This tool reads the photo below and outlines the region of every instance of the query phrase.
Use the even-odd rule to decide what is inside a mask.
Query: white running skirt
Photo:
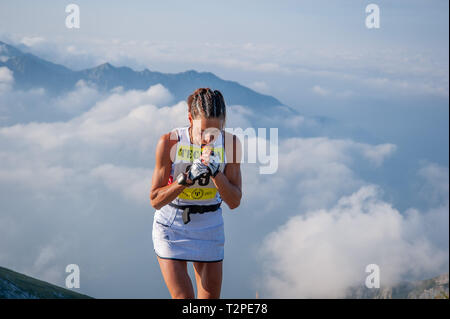
[[[221,207],[217,211],[200,214],[190,214],[191,221],[187,224],[182,223],[182,209],[177,209],[172,218],[167,219],[161,211],[157,210],[154,217],[152,233],[152,238],[155,252],[160,258],[202,262],[217,262],[223,260],[224,256],[224,243],[225,239],[224,232],[224,226]]]

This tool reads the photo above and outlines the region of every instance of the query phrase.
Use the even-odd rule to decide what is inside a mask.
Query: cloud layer
[[[187,124],[187,106],[185,100],[177,103],[163,86],[157,85],[143,91],[115,89],[102,95],[94,88],[80,81],[71,93],[55,98],[49,98],[44,90],[6,91],[0,94],[3,109],[13,105],[6,102],[39,100],[48,107],[41,110],[43,119],[55,109],[68,116],[66,120],[25,122],[0,127],[0,182],[2,209],[0,217],[0,264],[63,286],[65,265],[71,263],[80,264],[83,292],[98,297],[142,296],[151,297],[166,297],[166,290],[152,252],[151,231],[153,212],[148,200],[156,143],[159,136],[175,127]],[[385,161],[398,151],[395,144],[387,143],[374,145],[353,140],[324,137],[302,137],[296,136],[280,138],[278,171],[272,175],[259,175],[259,164],[242,164],[244,200],[237,214],[224,209],[226,224],[227,254],[241,269],[235,272],[229,263],[224,270],[229,279],[224,285],[224,296],[246,295],[254,288],[253,281],[267,280],[268,287],[259,287],[266,296],[270,291],[277,297],[339,296],[346,286],[362,280],[359,270],[365,262],[378,262],[385,273],[383,278],[393,280],[414,272],[422,274],[440,270],[449,257],[438,246],[449,229],[443,228],[432,235],[429,228],[441,224],[449,216],[442,213],[446,199],[448,208],[448,188],[435,198],[433,214],[412,209],[404,216],[381,198],[378,188],[364,180],[354,169],[357,164],[380,175]],[[272,127],[288,127],[294,132],[318,124],[306,116],[265,118],[244,106],[229,106],[228,126],[245,128],[255,122]],[[442,167],[430,165],[423,168],[418,174],[432,185],[423,188],[433,193],[447,182],[440,179]],[[339,279],[332,277],[338,270],[323,278],[323,272],[347,268]],[[250,265],[265,260],[265,269],[255,269]],[[264,258],[255,254],[261,246],[266,247]],[[426,265],[423,260],[432,257],[435,262]],[[24,113],[31,104],[23,103]],[[372,232],[361,231],[368,226]]]
[[[313,210],[291,218],[283,225],[266,237],[262,245],[261,255],[265,263],[265,277],[263,289],[267,297],[284,298],[346,298],[346,289],[351,286],[362,286],[367,275],[364,270],[368,264],[377,264],[380,268],[381,288],[397,283],[401,280],[423,279],[424,273],[431,277],[448,268],[448,246],[440,247],[436,245],[436,241],[430,240],[433,231],[430,227],[426,229],[419,225],[432,225],[437,227],[442,241],[448,233],[448,201],[442,206],[428,212],[410,211],[403,215],[390,204],[382,199],[382,191],[375,185],[366,185],[350,195],[341,197],[334,206],[329,209]]]
[[[0,67],[0,93],[4,91],[6,91],[10,90],[12,85],[14,81],[13,74],[13,72],[6,67]]]

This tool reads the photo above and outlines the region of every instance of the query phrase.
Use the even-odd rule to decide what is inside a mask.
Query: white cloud
[[[75,178],[76,171],[72,168],[59,166],[60,165],[52,166],[46,165],[46,163],[20,158],[20,156],[9,156],[10,158],[15,160],[15,162],[4,160],[6,158],[5,154],[0,154],[0,158],[3,159],[1,168],[0,169],[0,181],[6,184],[24,186],[38,193],[45,194],[51,194],[51,190],[60,190],[61,186],[68,182],[71,178]]]
[[[183,101],[171,107],[156,107],[172,98],[169,92],[159,84],[144,91],[133,90],[124,92],[114,93],[99,101],[87,111],[76,117],[66,122],[17,124],[12,126],[0,128],[0,136],[10,139],[17,139],[22,143],[26,143],[31,146],[36,146],[48,150],[79,142],[85,145],[92,145],[101,144],[116,147],[123,145],[132,145],[133,149],[137,146],[146,148],[158,134],[162,134],[168,127],[164,121],[153,121],[156,119],[171,118],[172,123],[180,125],[187,121],[187,104]],[[99,94],[81,84],[71,93],[56,100],[58,105],[65,101],[73,103],[67,105],[67,109],[73,109],[81,105],[86,106],[86,100],[96,100]],[[71,98],[74,94],[76,98]]]
[[[81,114],[65,121],[51,122],[33,122],[0,127],[0,181],[2,209],[0,220],[0,229],[2,236],[0,243],[0,264],[59,285],[64,285],[64,267],[69,263],[79,264],[86,277],[93,276],[98,279],[95,269],[108,267],[116,262],[110,247],[117,249],[133,241],[133,247],[140,247],[129,233],[122,239],[118,234],[123,230],[119,227],[126,218],[134,233],[144,223],[138,220],[150,218],[153,210],[150,206],[149,195],[156,143],[160,135],[177,126],[187,124],[187,106],[185,101],[166,107],[164,103],[171,102],[172,96],[164,87],[158,85],[142,91],[131,91],[115,90],[106,97],[84,83],[79,83],[72,92],[55,99],[48,98],[45,92],[9,92],[8,100],[18,102],[27,94],[26,100],[34,98],[54,103],[42,112],[55,110],[64,102],[69,110],[80,110]],[[139,240],[146,248],[149,244],[146,237]],[[112,216],[118,216],[120,221],[111,221]],[[128,216],[128,212],[134,212],[133,217]],[[82,266],[83,262],[94,267]],[[120,210],[121,203],[126,206]]]
[[[45,40],[43,37],[36,36],[34,37],[24,37],[21,39],[21,43],[26,44],[24,45],[31,47],[40,44],[41,44],[46,41]]]
[[[84,80],[80,80],[75,84],[75,88],[71,91],[62,95],[56,97],[51,105],[54,105],[56,109],[70,115],[77,115],[87,110],[93,106],[97,101],[104,97],[94,86],[87,84]]]
[[[265,276],[262,281],[265,294],[270,297],[281,298],[345,298],[346,289],[351,286],[363,285],[366,276],[365,269],[366,265],[374,263],[380,266],[381,287],[395,283],[407,276],[417,277],[424,274],[434,274],[444,271],[448,264],[448,250],[436,248],[431,241],[421,233],[411,232],[410,223],[426,222],[427,217],[418,214],[414,216],[402,214],[381,198],[382,192],[376,185],[367,185],[350,195],[342,197],[330,210],[323,209],[307,212],[291,218],[283,225],[267,236],[261,246],[261,257],[265,263]],[[439,236],[446,236],[445,232]]]
[[[342,99],[350,98],[355,96],[356,95],[354,91],[348,89],[344,89],[341,91],[337,91],[335,92],[318,85],[316,85],[312,87],[311,91],[315,94],[323,97],[328,96],[336,97]],[[332,85],[331,83],[328,85]]]
[[[238,71],[254,72],[253,79],[259,79],[262,74],[269,74],[274,78],[284,77],[283,81],[302,81],[314,79],[326,84],[326,88],[318,86],[315,93],[321,95],[337,91],[336,96],[343,98],[353,95],[347,88],[356,89],[375,94],[386,93],[395,95],[404,94],[422,94],[448,97],[448,63],[431,52],[408,49],[401,47],[385,49],[381,48],[375,51],[365,48],[339,47],[328,50],[312,46],[285,45],[281,47],[272,43],[239,43],[203,42],[147,41],[125,40],[117,38],[113,39],[66,40],[61,38],[56,42],[34,36],[19,38],[12,36],[14,42],[28,44],[34,53],[55,62],[77,69],[95,66],[104,62],[110,62],[116,65],[126,65],[140,69],[146,67],[153,70],[156,64],[161,72],[180,72],[187,64],[199,69],[220,68],[231,72]],[[260,80],[255,80],[253,88],[258,89]],[[276,89],[274,83],[268,83],[272,90]],[[346,88],[339,87],[343,82]]]
[[[0,67],[0,94],[5,91],[9,91],[14,81],[13,72],[9,69],[6,67]]]
[[[390,156],[395,149],[391,144],[370,145],[353,141],[349,139],[333,139],[325,137],[302,138],[296,137],[279,140],[278,161],[278,171],[272,175],[259,175],[259,169],[260,163],[244,165],[242,171],[246,200],[243,209],[255,219],[268,218],[274,218],[278,223],[297,212],[291,208],[296,207],[298,211],[312,210],[330,206],[342,196],[359,188],[366,184],[353,170],[353,166],[364,164],[375,170],[379,168],[383,161]],[[367,158],[367,153],[378,154],[373,158]],[[262,201],[261,194],[271,194]],[[276,219],[272,213],[278,211]],[[384,150],[389,148],[389,152]],[[244,154],[246,159],[248,154]],[[254,185],[259,185],[255,189]]]
[[[104,181],[106,186],[126,198],[138,204],[147,203],[149,186],[151,178],[151,170],[127,167],[132,160],[142,163],[146,167],[152,168],[154,149],[159,136],[167,132],[174,126],[184,126],[187,122],[187,104],[183,101],[172,106],[154,106],[172,100],[170,92],[159,84],[144,91],[136,90],[114,93],[104,98],[93,88],[88,87],[83,83],[79,83],[75,89],[66,95],[53,100],[57,107],[65,102],[68,109],[82,109],[87,107],[92,100],[95,104],[80,115],[64,122],[16,124],[0,128],[0,144],[2,148],[0,155],[2,163],[0,170],[0,183],[33,190],[41,198],[50,198],[54,192],[64,191],[71,184],[80,185],[97,181]],[[86,170],[94,179],[90,182]],[[114,164],[110,164],[111,159],[115,160]]]
[[[396,149],[397,147],[396,145],[388,143],[384,143],[386,144],[382,144],[374,146],[365,144],[359,144],[359,145],[362,149],[362,154],[376,166],[378,167],[382,164],[386,157],[390,156]]]
[[[449,172],[448,168],[440,165],[436,163],[425,163],[418,172],[418,175],[422,177],[425,181],[422,185],[419,190],[419,194],[425,199],[429,201],[434,204],[443,202],[446,198],[448,201],[449,191]]]
[[[8,239],[0,242],[0,264],[22,266],[13,268],[57,282],[66,264],[83,261],[93,268],[84,268],[94,284],[107,280],[91,269],[107,268],[111,260],[119,264],[111,247],[130,252],[130,258],[142,258],[142,252],[152,243],[139,237],[139,228],[146,236],[153,211],[148,199],[154,162],[154,150],[159,136],[173,128],[187,124],[187,106],[185,100],[175,104],[168,90],[158,85],[143,91],[116,89],[103,96],[81,81],[73,91],[57,99],[48,99],[44,91],[22,92],[8,92],[8,101],[49,101],[54,104],[48,109],[53,110],[63,103],[67,103],[67,110],[78,110],[82,113],[64,121],[17,124],[0,128],[0,175],[1,199],[4,207],[0,222],[0,233]],[[258,173],[259,165],[244,164],[242,169],[245,198],[240,209],[243,213],[238,223],[262,222],[265,230],[254,230],[261,237],[277,225],[284,224],[289,218],[302,212],[326,209],[330,210],[339,198],[356,190],[367,184],[352,171],[355,163],[370,163],[376,171],[395,150],[395,146],[389,143],[372,145],[345,139],[334,139],[323,137],[297,137],[279,140],[279,169],[275,175],[265,176]],[[228,127],[249,127],[255,117],[276,127],[307,125],[310,118],[301,116],[286,118],[281,115],[266,118],[245,106],[233,105],[229,110]],[[419,227],[422,214],[411,211],[410,226]],[[385,215],[394,221],[398,220],[395,209],[389,208]],[[362,203],[370,202],[369,197],[360,195]],[[441,221],[441,213],[431,215],[437,221]],[[355,219],[364,225],[363,220],[357,214]],[[427,254],[427,248],[424,244],[420,251]],[[115,269],[109,275],[118,274],[119,270]],[[252,262],[252,256],[248,256],[247,261]],[[337,291],[341,285],[337,279]],[[57,245],[60,241],[68,245]],[[381,204],[375,207],[387,208]]]
[[[227,114],[226,125],[224,126],[228,126],[227,123],[232,123],[233,127],[239,127],[243,128],[252,127],[251,123],[249,119],[254,115],[254,112],[247,107],[240,105],[233,105],[232,107],[228,107],[227,110]]]
[[[74,119],[76,122],[88,119],[94,119],[98,122],[105,122],[122,117],[130,112],[137,106],[147,105],[160,106],[170,103],[173,98],[169,91],[161,85],[157,84],[144,91],[138,90],[131,90],[124,92],[120,92],[112,94],[105,99],[101,101],[89,110],[81,115],[78,119]]]
[[[444,82],[440,83],[433,83],[429,81],[423,81],[412,79],[394,79],[387,77],[369,77],[365,78],[361,78],[362,83],[364,83],[367,87],[392,92],[403,93],[401,94],[412,93],[416,94],[418,93],[423,94],[427,94],[445,97],[448,97],[449,92],[448,87],[448,83]]]
[[[148,205],[152,174],[153,170],[151,169],[124,167],[120,167],[110,164],[103,164],[94,168],[90,171],[91,176],[99,178],[104,182],[105,186],[116,192],[120,193],[125,197],[136,203],[140,203],[143,205]]]
[[[64,276],[63,277],[63,272],[59,269],[57,262],[58,256],[57,245],[52,245],[48,244],[40,249],[39,250],[36,258],[33,265],[28,269],[23,272],[32,274],[36,273],[40,273],[40,279],[51,283],[58,284]]]
[[[106,171],[115,171],[134,158],[147,167],[152,167],[154,147],[159,136],[174,127],[185,125],[187,121],[187,104],[183,101],[172,106],[163,106],[172,100],[171,94],[161,85],[153,86],[144,91],[133,90],[127,91],[117,90],[105,97],[96,92],[95,88],[87,86],[84,82],[79,82],[73,91],[52,101],[57,107],[64,104],[67,110],[85,110],[79,115],[65,122],[18,124],[0,128],[3,162],[0,178],[3,182],[25,185],[34,189],[57,189],[59,185],[66,185],[74,179],[83,184],[83,179],[75,177],[85,176],[85,170],[91,170],[97,167],[96,172],[106,180],[106,175],[99,174],[107,169],[101,165],[109,163],[113,166]],[[302,183],[296,187],[306,195],[315,197],[304,201],[317,204],[324,199],[304,190],[309,189],[315,191],[329,188],[331,201],[335,189],[340,187],[340,178],[353,179],[351,169],[347,167],[349,155],[344,155],[348,148],[374,155],[379,165],[389,152],[384,152],[376,157],[378,146],[374,147],[346,141],[319,139],[295,139],[282,142],[280,150],[283,154],[280,165],[281,171],[285,175],[285,167],[290,167],[290,172],[286,172],[287,176],[292,176],[292,172],[303,174]],[[243,106],[233,105],[229,112],[228,123],[236,127],[250,127],[249,117],[255,116],[251,110]],[[288,117],[270,117],[271,125],[274,120],[282,126],[298,126],[307,121],[303,116]],[[322,177],[320,171],[328,167],[334,167]],[[138,199],[138,197],[124,191],[124,197]],[[109,161],[113,157],[123,163]],[[116,187],[115,190],[120,192],[125,187]],[[282,183],[279,189],[285,189]],[[171,119],[169,122],[160,119]],[[32,175],[40,177],[32,179]],[[40,92],[32,94],[45,94]]]
[[[267,83],[264,81],[255,81],[250,84],[250,87],[256,90],[257,91],[264,93],[267,93],[269,91],[269,87]]]
[[[56,255],[55,251],[53,247],[48,245],[42,248],[33,266],[36,268],[42,268],[46,266],[52,261],[53,261]]]
[[[315,85],[312,89],[313,93],[323,96],[326,96],[330,94],[331,93],[327,90],[317,85]]]

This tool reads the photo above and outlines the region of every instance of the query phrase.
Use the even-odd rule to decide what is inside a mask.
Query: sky
[[[223,297],[252,298],[258,290],[260,297],[340,297],[348,286],[364,283],[366,264],[379,263],[386,284],[407,278],[422,279],[448,271],[448,46],[448,1],[376,1],[380,8],[380,29],[366,29],[365,22],[367,1],[197,1],[193,3],[181,1],[79,1],[81,29],[66,29],[64,1],[1,1],[0,6],[0,40],[51,61],[79,70],[106,62],[155,71],[175,73],[191,69],[210,72],[276,98],[300,112],[297,119],[268,119],[246,106],[230,107],[230,125],[244,128],[256,123],[269,127],[292,126],[292,135],[279,141],[279,169],[275,175],[260,175],[255,165],[243,164],[243,203],[235,212],[224,209],[226,233]],[[0,237],[0,265],[64,286],[65,264],[79,263],[82,275],[81,292],[97,297],[168,297],[152,248],[151,233],[152,211],[148,199],[157,138],[166,131],[186,123],[185,101],[174,101],[169,91],[160,85],[144,91],[104,92],[80,82],[72,91],[55,98],[43,90],[17,91],[11,88],[15,75],[5,68],[0,68],[0,107],[32,107],[50,112],[52,108],[62,108],[72,117],[68,121],[23,123],[0,127],[0,185],[1,193]],[[307,125],[317,115],[335,120],[316,136],[309,136]],[[157,120],[164,117],[171,118],[170,126]]]

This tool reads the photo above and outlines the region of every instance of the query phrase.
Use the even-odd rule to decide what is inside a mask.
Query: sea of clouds
[[[154,151],[159,137],[173,128],[188,125],[186,101],[176,101],[168,90],[160,84],[144,90],[124,90],[120,87],[104,93],[80,80],[71,92],[53,98],[42,89],[23,91],[13,90],[14,76],[5,66],[0,72],[0,174],[0,265],[22,272],[59,285],[64,285],[66,264],[76,263],[81,267],[81,292],[97,297],[168,297],[152,247],[151,230],[154,209],[150,206],[149,193],[154,162]],[[383,175],[383,164],[399,151],[393,143],[372,144],[350,139],[324,136],[304,137],[301,130],[314,120],[300,115],[292,118],[280,117],[260,121],[264,126],[292,128],[293,135],[280,138],[278,148],[279,159],[277,173],[268,175],[259,174],[259,163],[242,163],[243,195],[241,206],[235,210],[224,209],[226,233],[223,297],[253,297],[256,291],[263,297],[287,298],[344,297],[347,287],[364,284],[366,265],[374,263],[380,265],[381,285],[387,285],[406,279],[422,279],[448,271],[448,213],[449,209],[448,168],[432,162],[425,162],[415,174],[421,196],[427,199],[429,208],[425,210],[412,207],[402,212],[395,208],[380,186],[359,174],[355,167],[364,167],[375,175]],[[258,126],[258,113],[248,107],[228,105],[227,128]]]

